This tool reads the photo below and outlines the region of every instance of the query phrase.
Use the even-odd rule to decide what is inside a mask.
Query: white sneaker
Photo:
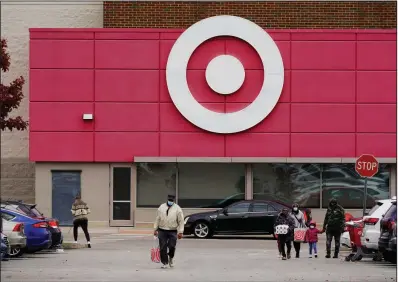
[[[312,255],[309,255],[309,258],[312,258]]]
[[[174,263],[173,258],[170,258],[169,256],[169,265],[170,267],[174,267]]]
[[[79,242],[75,241],[74,240],[74,244],[77,244]]]
[[[167,265],[163,264],[162,264],[161,268],[163,269],[167,269]]]

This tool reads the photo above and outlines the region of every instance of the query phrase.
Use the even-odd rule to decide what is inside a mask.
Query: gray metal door
[[[73,217],[71,213],[71,207],[74,201],[76,195],[81,192],[81,171],[52,171],[52,217],[58,219],[61,226],[69,226],[73,225]]]

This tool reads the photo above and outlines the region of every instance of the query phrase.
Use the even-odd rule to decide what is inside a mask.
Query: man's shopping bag
[[[305,241],[306,233],[307,229],[305,228],[295,228],[294,231],[294,242],[303,242]]]
[[[156,263],[160,263],[160,253],[159,242],[157,237],[154,237],[154,243],[152,248],[151,249],[151,258],[152,262]]]

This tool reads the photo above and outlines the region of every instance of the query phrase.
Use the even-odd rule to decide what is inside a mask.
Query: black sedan
[[[209,238],[216,234],[229,235],[238,235],[273,234],[274,230],[274,223],[280,211],[284,208],[290,208],[289,207],[277,202],[262,200],[245,200],[230,205],[222,209],[214,211],[193,214],[185,217],[185,224],[184,235],[193,235],[198,238]]]

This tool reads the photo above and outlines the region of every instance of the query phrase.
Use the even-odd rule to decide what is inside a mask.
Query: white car
[[[375,206],[371,209],[367,215],[363,217],[364,227],[363,232],[361,238],[361,244],[365,247],[370,251],[378,251],[378,242],[380,235],[380,222],[382,218],[387,211],[391,206],[392,202],[396,202],[396,197],[386,200],[377,200]]]
[[[341,235],[340,242],[341,246],[342,246],[346,247],[351,248],[351,242],[349,234],[349,232],[345,231],[347,232],[345,232]]]
[[[24,227],[23,223],[16,222],[5,220],[3,212],[2,214],[2,222],[3,232],[8,238],[10,249],[9,255],[12,257],[17,257],[22,255],[23,254],[23,250],[26,246],[26,243],[27,239],[24,233]]]

